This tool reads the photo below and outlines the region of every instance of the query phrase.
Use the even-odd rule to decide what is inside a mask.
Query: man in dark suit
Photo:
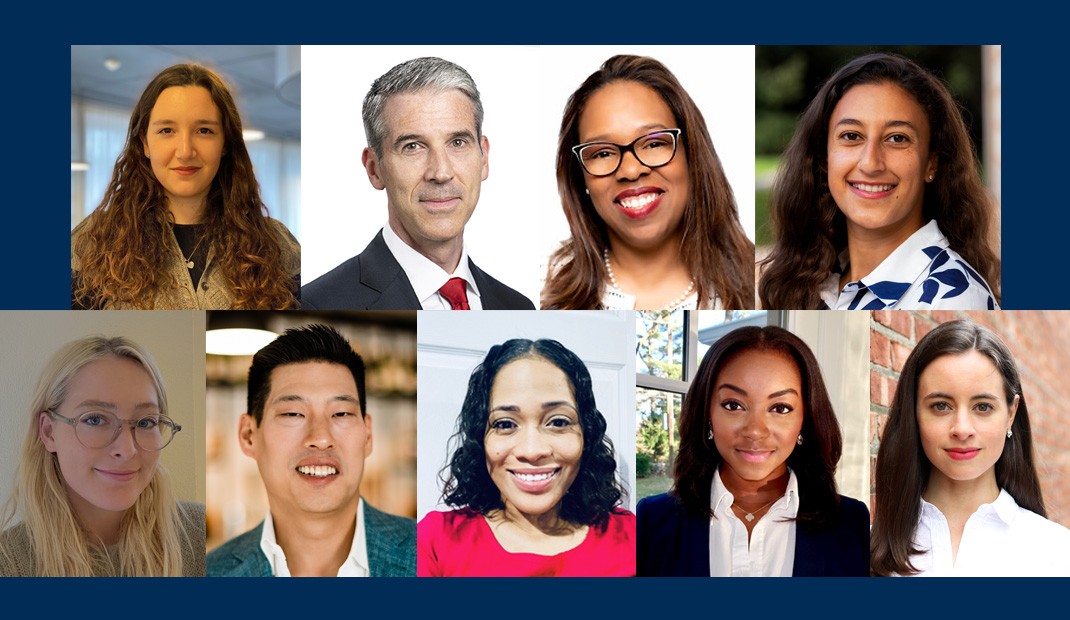
[[[453,63],[437,58],[417,58],[396,66],[375,81],[363,102],[363,120],[368,142],[361,159],[373,188],[387,191],[388,223],[363,252],[301,288],[303,309],[407,310],[412,309],[535,309],[529,299],[480,270],[466,254],[463,237],[464,229],[478,202],[480,186],[489,173],[489,141],[482,133],[483,108],[476,85],[466,70]]]
[[[372,418],[366,411],[364,362],[340,333],[322,324],[290,329],[254,355],[249,373],[247,411],[239,423],[239,442],[243,452],[256,460],[268,497],[269,511],[264,521],[251,530],[224,543],[207,555],[207,576],[415,576],[416,521],[378,511],[359,497],[364,461],[372,449]]]

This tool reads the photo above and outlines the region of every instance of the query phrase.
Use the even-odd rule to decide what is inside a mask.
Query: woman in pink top
[[[491,348],[481,365],[473,372],[451,444],[452,456],[443,473],[443,501],[456,510],[429,513],[418,523],[418,576],[631,576],[635,574],[635,515],[618,507],[622,498],[612,444],[605,435],[606,421],[596,407],[590,375],[580,358],[555,340],[513,339]]]

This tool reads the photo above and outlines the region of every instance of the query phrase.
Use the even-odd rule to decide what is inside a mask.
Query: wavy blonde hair
[[[34,560],[34,576],[91,576],[116,572],[108,558],[92,551],[98,542],[82,524],[72,507],[56,457],[45,448],[39,434],[39,417],[43,411],[57,408],[65,401],[74,374],[91,362],[110,357],[129,359],[145,369],[153,381],[162,414],[168,411],[163,379],[155,362],[146,350],[126,338],[93,336],[68,343],[53,356],[42,372],[33,396],[28,425],[17,470],[15,491],[6,503],[0,523],[4,529],[13,524],[19,510],[29,539]],[[154,475],[133,506],[126,510],[121,522],[117,576],[181,576],[183,571],[182,548],[190,544],[181,526],[179,510],[171,491],[169,475],[161,464],[157,463]],[[13,558],[4,557],[4,561],[11,563]]]

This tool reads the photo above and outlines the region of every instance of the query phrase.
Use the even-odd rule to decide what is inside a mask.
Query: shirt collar
[[[849,252],[845,248],[838,257],[839,273],[832,273],[822,286],[821,297],[830,308],[835,307],[841,293],[850,295],[863,288],[869,289],[874,295],[887,304],[897,302],[907,291],[912,283],[926,274],[926,269],[941,252],[949,247],[949,242],[940,230],[936,220],[930,220],[927,224],[913,233],[907,240],[902,243],[871,272],[858,281],[850,282],[841,290],[839,286],[840,277],[849,265]]]
[[[358,498],[357,514],[352,545],[347,558],[338,571],[338,576],[366,576],[370,574],[367,552],[363,503],[363,498]],[[272,575],[278,577],[291,577],[284,550],[277,543],[272,515],[269,510],[263,524],[260,546],[270,565]]]
[[[711,507],[715,515],[727,515],[731,513],[731,507],[734,501],[734,496],[725,486],[722,481],[719,468],[713,479],[711,486]],[[789,479],[784,496],[776,501],[770,511],[774,509],[786,513],[786,516],[793,518],[797,516],[798,508],[798,483],[796,474],[789,468]]]
[[[468,296],[480,294],[469,265],[466,246],[462,244],[462,252],[455,272],[451,274],[404,242],[392,229],[389,223],[382,229],[385,243],[406,274],[415,294],[422,304],[430,297],[438,294],[438,290],[452,277],[459,277],[465,280],[468,288]]]
[[[979,514],[983,516],[996,518],[1008,525],[1012,524],[1021,511],[1013,497],[1004,489],[1000,489],[1000,493],[993,502],[980,505],[974,514]],[[921,501],[922,517],[931,519],[938,517],[942,520],[947,520],[940,509],[922,498]]]

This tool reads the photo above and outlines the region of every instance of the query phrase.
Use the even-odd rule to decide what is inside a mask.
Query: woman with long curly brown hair
[[[661,62],[648,57],[620,55],[608,59],[569,98],[561,125],[557,156],[558,189],[572,235],[551,257],[541,300],[542,309],[579,309],[748,308],[753,306],[753,246],[740,224],[736,202],[700,110],[676,78]]]
[[[100,206],[73,230],[71,239],[72,307],[84,309],[286,309],[296,307],[300,281],[300,245],[283,224],[267,216],[243,137],[241,120],[229,88],[218,74],[200,65],[178,64],[163,70],[144,90],[131,116],[126,142]]]
[[[837,71],[822,87],[806,109],[785,152],[769,201],[774,247],[764,261],[758,290],[761,306],[767,309],[996,309],[999,298],[1000,259],[990,246],[995,210],[981,180],[974,149],[958,107],[944,83],[911,60],[894,54],[876,53],[856,58]]]

